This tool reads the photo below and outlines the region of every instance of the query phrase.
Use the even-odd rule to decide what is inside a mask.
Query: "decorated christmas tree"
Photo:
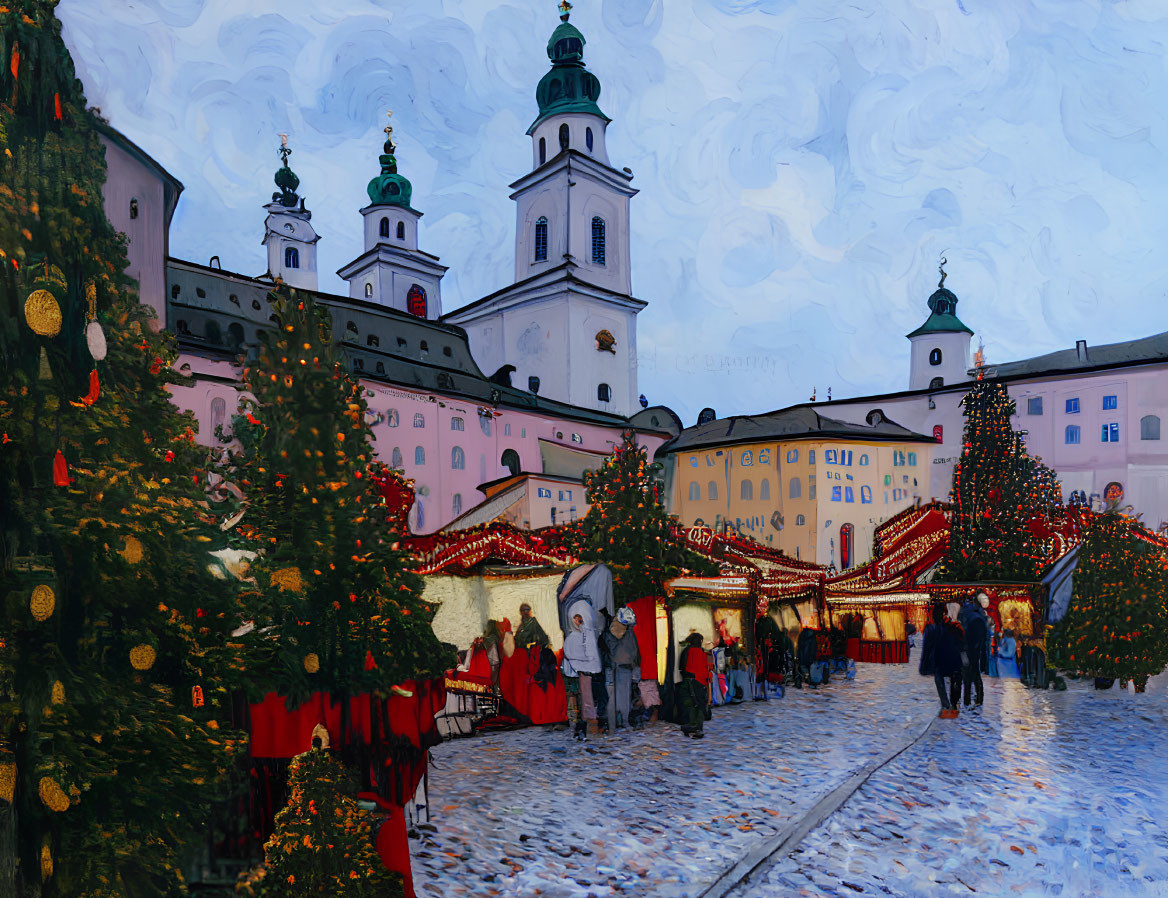
[[[320,896],[342,896],[388,898],[404,894],[400,876],[387,870],[375,850],[372,814],[360,808],[353,796],[357,786],[348,770],[322,747],[295,757],[290,768],[288,804],[276,815],[275,830],[265,846],[265,865],[247,876],[236,892],[252,898],[313,898]]]
[[[1147,532],[1134,518],[1114,512],[1094,517],[1079,550],[1069,608],[1046,642],[1052,665],[1096,677],[1132,679],[1141,692],[1148,677],[1162,672],[1168,664],[1168,560],[1161,546],[1149,540]]]
[[[244,373],[250,395],[233,429],[243,447],[219,473],[243,492],[243,516],[236,528],[244,547],[260,553],[248,571],[255,584],[244,592],[241,613],[256,626],[244,636],[253,698],[274,690],[295,706],[314,693],[324,692],[348,707],[348,697],[386,693],[406,680],[438,678],[453,664],[453,652],[436,638],[430,625],[435,608],[421,598],[423,584],[398,541],[405,535],[405,519],[386,503],[383,486],[397,476],[375,460],[363,389],[347,375],[331,338],[331,319],[310,295],[279,285],[270,296],[279,329]],[[349,734],[333,733],[334,746],[347,750]]]
[[[102,189],[106,174],[104,152],[65,48],[51,0],[23,0],[0,7],[0,328],[0,730],[0,895],[118,896],[173,893],[181,887],[183,844],[205,842],[207,807],[235,746],[216,721],[226,694],[219,677],[231,589],[210,575],[208,553],[219,533],[205,503],[205,451],[194,444],[194,418],[179,413],[169,400],[173,346],[156,332],[151,310],[139,304],[127,277],[124,245],[104,216]]]
[[[685,546],[676,524],[667,515],[660,499],[660,484],[655,477],[645,449],[637,443],[633,433],[626,432],[621,443],[605,460],[601,468],[586,475],[586,488],[590,508],[582,523],[583,545],[580,556],[585,560],[602,562],[612,568],[616,602],[618,606],[645,596],[663,596],[665,583],[685,569],[704,574],[715,572],[713,564]]]
[[[952,501],[953,506],[949,550],[942,567],[942,577],[954,581],[1028,581],[1036,579],[1051,557],[1051,547],[1043,535],[1046,531],[1045,525],[1061,506],[1061,488],[1053,471],[1027,453],[1023,435],[1013,429],[1010,420],[1016,409],[1004,384],[980,379],[962,401],[966,420],[962,454],[955,468]]]

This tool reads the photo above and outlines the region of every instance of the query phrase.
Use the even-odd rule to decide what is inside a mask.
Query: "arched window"
[[[407,294],[407,310],[410,314],[420,318],[427,318],[428,314],[426,294],[423,288],[417,284],[413,284],[410,288]]]
[[[944,382],[943,377],[935,377],[930,380],[929,387],[930,390],[935,390],[943,388]]]
[[[395,446],[392,451],[391,462],[391,467],[398,469],[403,469],[403,456],[400,447]]]
[[[534,260],[538,262],[547,260],[548,246],[548,221],[546,217],[540,217],[537,221],[535,227],[534,254]]]
[[[388,427],[395,428],[399,426],[400,420],[400,416],[398,410],[391,408],[386,412],[386,422]]]
[[[570,133],[569,126],[565,123],[560,125],[559,132],[559,142],[561,150],[565,150],[569,147]]]
[[[229,325],[228,330],[228,345],[230,349],[236,350],[244,343],[244,331],[242,325],[236,322]]]
[[[351,320],[346,322],[345,335],[346,340],[356,341],[359,336],[359,331],[357,325]]]
[[[806,522],[805,515],[801,514],[796,516],[795,522],[796,526],[805,526]]]
[[[377,361],[375,365],[375,373],[381,375],[385,375],[385,367],[383,361]]]
[[[413,428],[424,428],[425,424],[424,415],[420,412],[414,414],[413,419]]]
[[[226,403],[224,399],[218,397],[212,400],[210,408],[210,434],[217,438],[220,436],[218,429],[224,426],[226,414]],[[227,435],[224,435],[224,439],[228,439]]]
[[[388,238],[390,234],[389,218],[383,217],[379,223],[379,237]]]
[[[415,465],[425,465],[425,449],[421,446],[417,446],[415,450],[415,455],[414,459]]]
[[[512,476],[518,475],[521,470],[521,464],[519,455],[514,449],[507,449],[502,453],[501,460],[501,464],[509,470]]]
[[[716,481],[709,481],[708,486],[708,499],[715,500],[718,498],[718,489]]]
[[[870,504],[872,501],[872,491],[870,486],[865,485],[860,488],[861,504]]]
[[[849,523],[844,523],[840,529],[841,557],[841,569],[847,569],[851,568],[854,560],[853,549],[854,530],[853,525]]]
[[[379,337],[375,334],[368,334],[367,337],[367,346],[376,348],[379,347]]]
[[[689,500],[696,501],[700,499],[700,488],[698,483],[692,482],[689,486]]]
[[[939,443],[943,442],[943,425],[938,424],[933,426],[932,432],[934,440]]]
[[[600,383],[597,390],[598,401],[605,402],[611,401],[611,389],[609,385],[605,383]]]
[[[364,292],[365,298],[372,298],[373,294],[373,286],[371,282],[367,282],[364,288]]]
[[[528,380],[529,392],[537,395],[540,387],[540,378],[537,376],[529,376]]]
[[[859,466],[869,466],[869,457],[866,453],[862,453],[859,460]]]
[[[490,436],[492,431],[492,418],[487,416],[479,416],[480,427],[482,432],[485,436]]]
[[[740,500],[753,500],[753,484],[751,480],[746,479],[741,482],[740,489]]]
[[[455,416],[451,418],[451,431],[464,431],[464,418]]]
[[[933,366],[939,366],[942,362],[942,352],[938,347],[931,350],[929,357],[929,364]]]
[[[1160,440],[1160,418],[1155,415],[1148,415],[1141,418],[1140,422],[1141,440]]]
[[[606,264],[605,224],[603,219],[599,217],[593,217],[591,226],[592,246],[592,262],[596,264],[602,265]]]
[[[745,467],[753,465],[753,452],[749,450],[742,452],[741,461],[741,465]]]
[[[284,264],[286,269],[298,269],[300,265],[298,248],[288,246],[285,250]]]
[[[761,481],[760,485],[759,500],[770,500],[770,480],[765,478]]]
[[[465,455],[464,450],[460,447],[456,446],[452,448],[451,457],[451,468],[454,470],[465,470]]]
[[[789,499],[798,499],[802,497],[802,486],[800,478],[794,477],[789,480]]]
[[[594,147],[594,141],[592,129],[590,127],[586,129],[586,144],[587,150],[591,153]]]
[[[406,235],[404,222],[398,221],[396,229],[396,236],[398,240],[405,240]]]
[[[539,164],[542,165],[546,162],[546,140],[542,136],[539,140]]]
[[[462,497],[460,493],[456,493],[453,497],[452,502],[452,514],[457,517],[462,511]]]

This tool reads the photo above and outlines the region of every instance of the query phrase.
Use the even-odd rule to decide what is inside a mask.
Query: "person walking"
[[[578,716],[575,722],[575,733],[577,738],[584,738],[586,728],[590,725],[595,726],[597,711],[593,696],[593,679],[601,675],[602,665],[595,626],[595,614],[592,607],[587,601],[579,600],[568,611],[573,630],[564,637],[562,672],[566,681],[574,678],[575,684],[568,684],[568,694],[578,693]]]
[[[987,615],[979,603],[970,601],[966,605],[967,610],[964,621],[965,641],[965,655],[962,673],[962,700],[964,707],[969,708],[972,700],[978,708],[984,702],[984,687],[982,679],[982,666],[985,655],[989,629]]]
[[[921,676],[933,676],[935,672],[935,657],[939,626],[936,622],[934,610],[934,619],[927,623],[922,633],[922,650],[918,670]]]
[[[1017,644],[1013,629],[1007,627],[1003,633],[998,649],[998,668],[1000,677],[1018,679],[1020,675],[1017,660]]]
[[[633,690],[639,688],[641,657],[634,630],[636,618],[632,608],[624,607],[619,610],[617,616],[602,636],[610,663],[605,669],[606,682],[611,690],[612,697],[608,709],[607,718],[610,732],[629,725]]]
[[[934,664],[934,676],[936,688],[942,705],[940,717],[950,719],[958,716],[957,706],[961,691],[962,656],[964,649],[964,634],[956,620],[957,613],[955,605],[953,614],[947,618],[944,607],[938,605],[933,608],[933,619],[936,630]]]
[[[818,645],[815,631],[808,627],[804,627],[799,634],[796,650],[796,663],[798,667],[798,674],[795,687],[801,688],[801,683],[805,678],[814,689],[818,685],[811,681],[811,667],[818,660]]]
[[[706,709],[709,695],[708,688],[710,673],[706,654],[702,647],[702,635],[696,632],[689,635],[684,642],[678,661],[681,680],[679,692],[681,728],[683,734],[695,738],[704,738],[703,732]]]

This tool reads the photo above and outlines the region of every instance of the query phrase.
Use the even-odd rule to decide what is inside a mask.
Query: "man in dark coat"
[[[810,683],[810,666],[815,663],[818,657],[818,645],[815,631],[808,627],[804,627],[799,635],[796,650],[796,660],[799,671],[799,678],[796,683],[797,687],[800,679],[807,679]],[[813,689],[815,684],[811,683]]]
[[[932,621],[925,626],[922,635],[922,650],[918,669],[921,676],[933,676],[935,672],[935,658],[938,630],[938,625]]]
[[[988,638],[988,618],[981,605],[971,599],[965,605],[962,612],[965,637],[966,656],[962,671],[963,693],[963,705],[968,708],[974,693],[976,693],[975,706],[982,706],[984,698],[984,687],[981,674],[981,664],[986,651],[986,642]]]
[[[944,606],[938,605],[933,608],[933,618],[936,629],[934,663],[935,661],[935,685],[942,704],[942,710],[939,716],[946,718],[954,718],[958,716],[957,706],[961,692],[961,677],[965,647],[964,633],[956,620],[946,616]],[[949,680],[948,689],[945,680]]]

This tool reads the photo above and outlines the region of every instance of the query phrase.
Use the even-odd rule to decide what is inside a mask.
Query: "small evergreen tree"
[[[677,526],[667,515],[660,499],[660,486],[654,477],[645,448],[638,444],[632,432],[626,432],[621,443],[598,470],[588,473],[585,483],[590,508],[582,523],[583,545],[581,556],[584,560],[604,563],[613,570],[615,597],[619,606],[645,596],[663,596],[665,583],[687,569],[703,575],[716,573],[716,566],[686,547],[679,537]]]
[[[174,894],[183,886],[179,865],[183,844],[204,841],[207,806],[230,759],[230,740],[216,728],[224,690],[216,660],[232,622],[226,613],[231,588],[210,576],[207,553],[219,535],[204,500],[206,452],[194,443],[194,419],[172,406],[166,386],[181,381],[169,370],[174,346],[156,332],[151,311],[138,303],[127,277],[124,245],[106,219],[103,205],[104,151],[60,35],[54,0],[19,0],[0,7],[0,456],[0,861],[0,895],[126,896]]]
[[[1136,519],[1114,512],[1094,517],[1079,550],[1072,597],[1065,615],[1046,642],[1052,665],[1096,677],[1132,679],[1141,692],[1148,677],[1162,672],[1168,664],[1168,561],[1162,548],[1145,538],[1146,532]]]
[[[357,786],[348,770],[325,749],[316,748],[293,759],[290,770],[288,803],[276,816],[274,832],[265,846],[265,865],[243,878],[236,892],[254,898],[319,898],[323,896],[352,896],[356,898],[390,898],[404,894],[400,875],[386,870],[376,850],[372,815],[359,807],[353,796]]]
[[[962,401],[966,420],[962,454],[955,468],[951,499],[953,507],[948,555],[942,562],[942,577],[955,581],[1030,581],[1036,579],[1051,558],[1051,547],[1039,535],[1038,523],[1049,519],[1061,506],[1061,488],[1053,471],[1027,453],[1023,436],[1012,428],[1011,419],[1016,407],[1003,383],[982,380],[977,382]]]

